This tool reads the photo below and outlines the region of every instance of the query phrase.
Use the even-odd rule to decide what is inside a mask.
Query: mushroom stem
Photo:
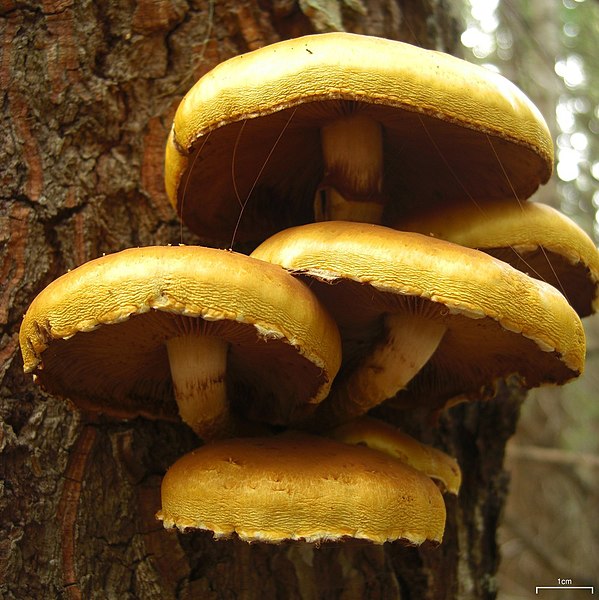
[[[360,114],[338,119],[324,126],[321,130],[321,140],[325,171],[325,179],[317,191],[314,203],[315,221],[333,220],[341,220],[380,223],[384,206],[381,197],[383,174],[383,141],[381,124],[371,118]]]
[[[205,440],[226,436],[233,428],[226,388],[226,369],[228,344],[219,338],[208,336],[191,334],[169,339],[167,345],[171,374],[180,415],[183,421],[191,427],[199,437]]]
[[[433,355],[445,333],[447,327],[441,322],[424,316],[409,314],[387,314],[385,319],[386,335],[384,340],[378,344],[360,365],[334,389],[327,401],[315,415],[318,422],[334,424],[342,423],[362,415],[384,401],[395,396],[414,377]]]

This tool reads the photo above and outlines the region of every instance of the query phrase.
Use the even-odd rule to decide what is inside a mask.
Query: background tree
[[[516,435],[509,441],[506,466],[511,476],[509,497],[500,534],[502,559],[499,575],[501,600],[523,600],[530,597],[532,586],[555,585],[557,578],[572,579],[576,585],[592,585],[597,589],[596,558],[599,553],[597,510],[599,503],[599,455],[597,390],[599,386],[599,317],[595,315],[584,320],[587,337],[587,365],[584,377],[564,388],[546,388],[533,391],[524,406]],[[597,242],[599,235],[597,183],[599,179],[599,73],[596,62],[596,43],[599,19],[599,4],[591,0],[564,0],[560,2],[521,0],[470,0],[465,5],[465,31],[461,37],[469,52],[469,58],[497,69],[519,85],[541,109],[549,124],[556,145],[557,165],[550,183],[539,190],[533,199],[553,205],[575,220]],[[560,599],[575,598],[582,592],[556,591]]]
[[[0,592],[6,599],[51,598],[422,598],[494,598],[498,559],[496,532],[508,484],[502,467],[506,441],[513,432],[523,394],[515,385],[501,389],[495,401],[456,407],[446,413],[435,428],[416,418],[406,426],[457,456],[465,474],[460,501],[449,498],[446,541],[440,548],[407,548],[395,543],[381,547],[351,543],[312,546],[298,543],[271,546],[230,541],[214,542],[208,533],[179,534],[165,531],[153,517],[159,505],[159,483],[168,465],[199,442],[184,425],[144,421],[114,422],[73,410],[64,400],[44,395],[23,373],[17,338],[21,317],[36,293],[65,271],[102,254],[138,245],[199,242],[180,225],[165,196],[162,179],[163,148],[175,107],[183,94],[197,78],[223,59],[287,37],[340,28],[459,53],[459,23],[447,0],[304,0],[240,1],[183,0],[39,0],[4,0],[0,1],[2,119],[0,233],[0,473]]]

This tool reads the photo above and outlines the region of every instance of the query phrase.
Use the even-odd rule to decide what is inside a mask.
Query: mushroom
[[[298,432],[287,433],[264,438],[238,438],[215,441],[183,456],[170,467],[161,483],[162,507],[157,516],[167,528],[176,527],[183,530],[190,528],[210,530],[216,538],[230,537],[235,534],[243,540],[276,543],[286,540],[304,540],[308,542],[334,541],[349,537],[381,544],[388,541],[402,540],[415,546],[427,541],[437,544],[442,541],[446,515],[443,497],[435,484],[422,473],[389,456],[366,447],[349,445],[325,438]]]
[[[182,419],[204,439],[232,433],[234,422],[229,404],[232,397],[271,423],[284,423],[305,404],[316,403],[325,397],[340,364],[340,339],[335,323],[307,288],[279,267],[236,253],[201,247],[136,247],[93,260],[71,271],[54,281],[37,296],[25,315],[19,334],[25,369],[50,393],[65,396],[84,409],[126,418],[140,415],[153,418],[174,418],[178,409]]]
[[[587,316],[596,311],[599,304],[599,253],[593,241],[575,222],[550,206],[536,202],[521,203],[511,200],[501,199],[483,203],[465,202],[431,210],[426,210],[412,217],[397,220],[393,225],[398,229],[426,234],[486,252],[537,278],[552,284],[562,292],[581,317]]]
[[[411,406],[420,405],[438,409],[453,397],[477,398],[497,380],[518,374],[529,388],[548,383],[561,384],[579,375],[584,366],[585,336],[579,317],[557,290],[484,253],[416,233],[402,232],[378,225],[344,222],[324,222],[305,225],[283,231],[266,240],[251,255],[278,264],[310,281],[311,288],[328,308],[340,327],[342,338],[344,363],[328,398],[315,413],[314,425],[319,426],[347,421],[398,394]]]
[[[366,446],[385,453],[399,460],[424,473],[438,484],[442,492],[446,491],[451,494],[457,495],[461,484],[461,472],[457,461],[437,448],[423,443],[408,435],[392,425],[381,420],[369,417],[360,417],[337,427],[326,434],[331,438],[344,443]]]
[[[518,88],[496,73],[451,56],[396,41],[347,33],[326,33],[286,40],[227,60],[202,77],[183,98],[176,113],[166,149],[165,178],[168,196],[185,223],[204,239],[220,244],[231,242],[234,230],[237,240],[257,243],[281,229],[317,220],[347,220],[372,222],[431,204],[440,205],[463,197],[466,188],[473,197],[507,197],[514,189],[521,199],[529,196],[549,178],[553,163],[553,146],[546,123],[534,105]],[[214,172],[224,172],[229,176],[214,177]]]

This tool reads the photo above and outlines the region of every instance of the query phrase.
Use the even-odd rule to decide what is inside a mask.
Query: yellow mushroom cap
[[[461,472],[457,461],[439,449],[421,442],[401,431],[397,428],[381,420],[368,417],[361,417],[335,428],[327,434],[335,440],[350,444],[361,445],[383,452],[400,460],[428,476],[439,484],[442,491],[446,491],[452,494],[458,494],[461,483]]]
[[[166,150],[165,179],[168,196],[187,225],[202,237],[218,243],[229,243],[240,213],[240,203],[248,200],[237,234],[237,239],[258,242],[282,228],[313,221],[313,195],[323,176],[320,128],[336,118],[359,114],[381,123],[384,131],[384,187],[406,208],[462,198],[466,188],[473,197],[507,197],[513,188],[521,199],[529,196],[549,178],[553,163],[553,146],[546,123],[532,102],[514,85],[496,73],[452,56],[395,41],[347,33],[326,33],[286,40],[227,60],[202,77],[184,97],[176,113]],[[226,176],[214,177],[214,172],[225,172]]]
[[[561,384],[579,375],[584,368],[585,336],[580,319],[561,293],[548,284],[531,278],[507,264],[482,252],[416,233],[403,232],[377,225],[343,222],[321,222],[288,229],[268,238],[251,255],[281,265],[295,274],[311,278],[311,288],[329,309],[339,325],[344,345],[344,364],[356,363],[381,332],[381,315],[402,311],[425,315],[442,322],[447,330],[432,357],[406,388],[411,401],[437,407],[454,396],[477,397],[497,380],[518,374],[529,388],[548,383]]]
[[[310,542],[337,540],[348,537],[367,540],[379,544],[400,539],[417,546],[427,540],[438,544],[442,540],[445,523],[445,506],[440,492],[430,478],[401,462],[375,450],[302,433],[290,432],[270,438],[237,438],[208,444],[181,458],[167,471],[162,484],[162,508],[158,515],[166,527],[197,528],[212,531],[216,537],[228,537],[236,533],[243,540],[277,543],[286,540],[304,540]]]
[[[340,364],[340,341],[336,325],[307,287],[279,267],[237,253],[201,247],[137,247],[99,258],[74,269],[53,282],[34,299],[25,316],[19,333],[25,371],[34,374],[38,382],[51,393],[67,397],[83,408],[123,417],[141,415],[158,418],[174,417],[177,413],[165,342],[171,338],[196,331],[206,335],[220,337],[229,343],[227,377],[234,394],[249,404],[255,404],[262,417],[273,422],[285,422],[295,410],[307,403],[317,403],[325,397]]]
[[[393,225],[398,229],[417,232],[482,250],[504,261],[534,277],[550,283],[562,292],[581,317],[587,316],[596,311],[599,304],[599,251],[589,236],[572,220],[550,206],[535,202],[520,203],[514,200],[501,199],[488,202],[463,202],[422,212],[410,218],[398,219]]]

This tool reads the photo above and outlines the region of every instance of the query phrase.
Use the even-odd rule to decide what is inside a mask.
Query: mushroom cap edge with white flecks
[[[378,225],[342,222],[320,222],[288,229],[272,236],[254,251],[253,256],[279,264],[295,274],[310,279],[311,286],[339,324],[344,346],[344,363],[327,401],[319,409],[324,409],[346,376],[359,371],[356,367],[369,353],[375,336],[381,335],[380,318],[399,311],[446,328],[432,356],[398,396],[408,397],[410,403],[438,408],[457,395],[475,398],[487,386],[512,375],[519,375],[528,388],[546,384],[563,384],[583,372],[586,346],[584,330],[579,317],[559,291],[482,252],[419,234],[398,231]],[[421,334],[415,325],[414,336],[406,346],[407,359]],[[369,388],[379,378],[368,378]]]
[[[229,395],[241,392],[241,401],[265,400],[264,410],[279,410],[282,419],[296,408],[287,404],[317,403],[326,395],[340,362],[339,333],[332,319],[306,287],[280,268],[237,253],[195,246],[155,246],[129,249],[93,260],[67,273],[47,286],[34,300],[23,319],[20,336],[25,372],[34,373],[37,380],[48,392],[68,398],[83,408],[120,417],[176,418],[177,410],[174,400],[165,340],[198,327],[207,334],[222,335],[230,343],[228,373],[239,368],[246,382],[239,391],[236,386]],[[243,344],[250,344],[251,352],[243,352]],[[273,398],[262,398],[262,391]]]
[[[169,528],[210,530],[217,539],[238,535],[242,540],[275,543],[291,540],[321,542],[353,538],[367,540],[378,544],[398,540],[417,546],[428,540],[436,545],[442,541],[446,515],[444,500],[437,486],[424,474],[385,454],[362,446],[353,446],[318,436],[290,431],[279,435],[266,438],[235,438],[213,442],[183,456],[170,467],[162,481],[162,507],[157,516]]]
[[[599,306],[599,252],[592,239],[574,221],[551,206],[537,202],[520,202],[513,199],[501,199],[487,202],[474,202],[469,200],[413,215],[409,218],[400,219],[392,225],[397,229],[421,233],[487,252],[534,277],[547,281],[562,292],[582,318],[595,312]]]

